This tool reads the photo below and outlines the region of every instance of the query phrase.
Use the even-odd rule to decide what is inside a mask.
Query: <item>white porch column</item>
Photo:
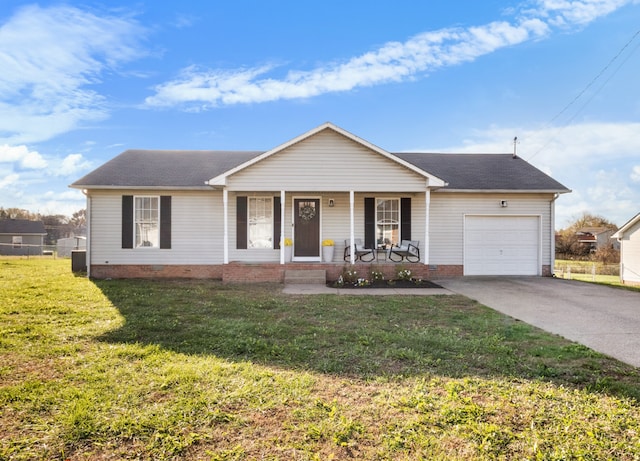
[[[553,276],[555,268],[555,256],[556,258],[555,249],[555,202],[558,198],[559,194],[555,193],[553,197],[550,202],[550,275]],[[541,249],[542,252],[542,245],[540,245]],[[622,274],[622,267],[621,269],[621,276]],[[542,269],[540,266],[540,272]],[[539,224],[542,225],[542,222]]]
[[[352,189],[350,192],[350,251],[350,264],[355,264],[355,259],[354,242],[355,236],[354,223],[355,225],[354,211],[355,201],[354,196],[354,192]]]
[[[422,254],[423,254],[422,258],[425,265],[429,265],[430,232],[430,190],[428,187],[425,193],[425,239],[424,246]]]
[[[228,227],[229,223],[228,216],[228,192],[225,186],[223,189],[223,264],[229,264],[229,250],[228,246],[229,244]]]
[[[285,237],[285,208],[286,210],[285,203],[285,191],[281,190],[280,194],[281,204],[280,202],[281,210],[281,219],[280,242],[280,264],[285,264],[285,247],[284,243]]]

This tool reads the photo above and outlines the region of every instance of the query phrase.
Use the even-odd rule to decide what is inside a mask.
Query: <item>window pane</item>
[[[273,234],[273,211],[272,198],[254,197],[250,197],[248,203],[248,248],[273,248],[272,236]]]
[[[136,197],[135,200],[135,247],[159,247],[159,197]]]
[[[377,199],[376,220],[377,244],[378,247],[399,243],[400,227],[400,199]]]

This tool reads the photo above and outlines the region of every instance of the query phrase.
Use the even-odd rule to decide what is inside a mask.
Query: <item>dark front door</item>
[[[320,254],[320,199],[301,199],[294,199],[294,252],[293,256],[297,258],[319,258]]]

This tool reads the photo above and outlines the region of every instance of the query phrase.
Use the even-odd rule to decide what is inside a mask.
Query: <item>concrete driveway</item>
[[[552,278],[534,277],[461,277],[457,278],[433,280],[448,290],[464,295],[498,311],[601,352],[636,367],[640,367],[640,292],[636,292],[587,283]]]

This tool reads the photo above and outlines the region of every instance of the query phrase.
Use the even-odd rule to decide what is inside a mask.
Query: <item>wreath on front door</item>
[[[299,212],[299,216],[301,219],[305,221],[309,221],[314,218],[316,214],[316,210],[314,206],[313,205],[309,203],[305,203],[300,207]]]

